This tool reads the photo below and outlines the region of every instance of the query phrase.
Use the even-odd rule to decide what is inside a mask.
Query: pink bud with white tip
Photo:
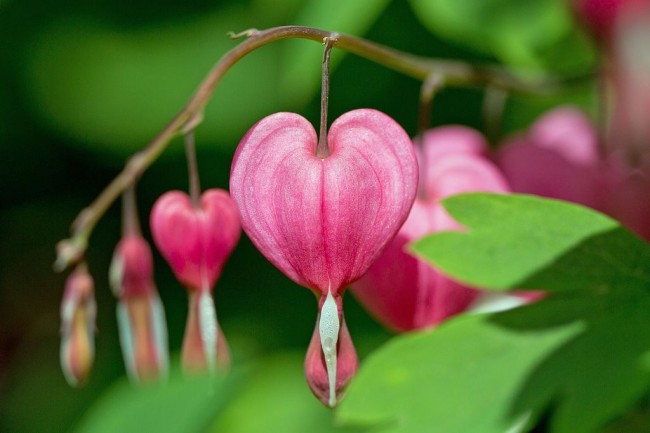
[[[170,265],[176,276],[189,292],[189,313],[183,345],[183,364],[186,370],[212,372],[218,364],[223,366],[228,363],[229,355],[223,334],[218,324],[212,291],[226,261],[239,240],[241,230],[238,211],[227,192],[219,189],[209,189],[201,195],[199,206],[194,206],[189,196],[181,191],[171,191],[158,198],[152,210],[150,220],[151,231],[157,247]]]

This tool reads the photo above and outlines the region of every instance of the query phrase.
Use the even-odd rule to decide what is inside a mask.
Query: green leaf
[[[557,63],[549,62],[555,54],[558,45],[575,47],[570,56],[565,53],[561,61],[567,63],[575,63],[576,58],[584,58],[582,65],[593,62],[593,52],[588,45],[573,42],[581,37],[574,30],[575,26],[568,6],[564,0],[533,0],[529,1],[511,0],[463,0],[447,1],[411,0],[412,8],[422,23],[435,33],[454,41],[459,42],[494,56],[504,62],[518,66],[538,68],[544,66],[558,67]]]
[[[524,309],[495,317],[493,321],[503,327],[528,332],[568,323],[578,323],[584,326],[584,331],[559,349],[547,355],[526,378],[526,383],[512,399],[512,413],[517,413],[528,408],[535,408],[538,413],[550,408],[552,412],[551,426],[554,433],[586,433],[595,431],[614,419],[631,411],[642,396],[648,393],[650,384],[650,341],[647,336],[650,325],[650,296],[648,290],[631,288],[619,288],[599,293],[583,292],[565,292],[529,309]]]
[[[397,337],[365,361],[337,411],[337,418],[346,424],[375,426],[377,433],[416,433],[428,431],[438,431],[448,433],[502,433],[515,426],[525,424],[530,412],[525,410],[511,414],[512,399],[524,382],[526,376],[545,354],[558,348],[581,329],[578,324],[526,333],[501,327],[491,322],[488,316],[465,316],[452,321],[432,331]]]
[[[454,278],[477,287],[502,290],[519,288],[530,289],[559,290],[614,287],[646,286],[650,285],[650,249],[646,243],[633,235],[613,220],[595,211],[566,202],[522,195],[465,194],[445,199],[443,203],[448,212],[460,223],[467,227],[468,232],[443,232],[429,235],[410,246],[414,252]]]
[[[106,432],[137,433],[148,431],[160,433],[193,432],[203,432],[242,383],[246,375],[246,369],[241,369],[230,372],[227,376],[210,379],[206,377],[186,378],[175,368],[168,384],[141,388],[135,387],[124,380],[120,380],[99,399],[82,420],[76,431],[97,433]]]
[[[300,25],[305,25],[341,33],[347,33],[357,36],[363,36],[384,10],[390,2],[386,0],[360,0],[341,2],[326,2],[319,0],[310,0],[303,2],[302,7],[293,22]],[[279,76],[281,93],[286,95],[286,100],[296,105],[303,105],[312,99],[317,93],[320,88],[321,79],[322,51],[312,43],[304,41],[287,41]],[[339,50],[334,50],[331,61],[333,70],[342,59],[345,53]]]
[[[367,359],[338,410],[338,419],[347,424],[375,426],[376,432],[399,433],[438,431],[449,433],[496,433],[528,431],[542,415],[550,412],[550,431],[554,433],[586,433],[596,431],[630,410],[649,389],[650,379],[647,360],[650,348],[647,332],[650,327],[650,296],[646,290],[622,289],[598,294],[582,291],[555,293],[538,303],[502,313],[459,317],[432,331],[398,337]]]
[[[270,432],[295,433],[305,433],[352,432],[357,430],[334,426],[331,410],[327,409],[313,396],[306,383],[303,366],[304,354],[286,353],[260,360],[255,373],[239,391],[237,396],[219,416],[212,428],[212,432],[245,433]]]

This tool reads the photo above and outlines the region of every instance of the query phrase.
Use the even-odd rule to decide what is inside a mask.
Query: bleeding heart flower
[[[148,244],[140,235],[132,234],[124,237],[117,245],[110,268],[110,280],[114,293],[118,298],[117,315],[122,351],[129,376],[135,382],[147,381],[166,377],[168,370],[168,358],[167,331],[164,310],[153,280],[153,263],[151,250]]]
[[[311,289],[321,297],[321,310],[311,346],[320,340],[322,356],[309,352],[306,361],[306,371],[312,391],[326,404],[333,406],[356,368],[356,355],[342,318],[341,297],[346,286],[361,276],[375,260],[403,223],[414,200],[417,184],[417,163],[409,138],[400,126],[385,114],[368,108],[346,113],[333,123],[328,134],[329,155],[323,158],[316,156],[317,139],[315,130],[306,119],[294,113],[278,113],[265,118],[252,127],[240,143],[233,161],[230,185],[231,193],[240,210],[243,228],[256,246],[267,258],[296,283]],[[324,386],[325,370],[328,378]]]
[[[185,193],[178,191],[168,192],[159,198],[152,209],[150,223],[153,237],[157,246],[172,268],[176,276],[186,287],[190,293],[188,318],[183,346],[183,366],[189,370],[213,370],[217,362],[222,366],[227,365],[229,357],[226,343],[218,323],[212,293],[212,289],[221,272],[225,262],[237,243],[241,231],[238,212],[228,193],[222,190],[212,189],[203,193],[200,200],[200,207],[193,206],[190,199]]]
[[[89,375],[95,355],[95,345],[94,341],[96,321],[96,303],[94,293],[94,282],[87,270],[85,265],[80,265],[70,275],[66,282],[61,308],[61,331],[62,337],[60,349],[60,359],[63,372],[68,383],[72,386],[83,384]]]
[[[507,184],[496,168],[485,158],[486,144],[482,136],[473,129],[459,126],[447,126],[433,129],[423,135],[420,156],[420,178],[425,180],[421,183],[419,194],[406,221],[395,238],[363,277],[352,285],[352,291],[364,306],[380,321],[394,330],[405,331],[430,327],[451,316],[466,310],[481,293],[460,284],[446,277],[426,262],[412,256],[405,251],[409,242],[433,232],[447,230],[457,230],[461,227],[449,216],[440,203],[440,199],[459,193],[477,191],[508,192]]]

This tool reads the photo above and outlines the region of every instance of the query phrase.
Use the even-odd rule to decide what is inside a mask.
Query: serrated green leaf
[[[465,316],[452,321],[433,331],[397,337],[366,360],[337,411],[337,418],[345,424],[373,426],[378,433],[417,433],[431,431],[450,433],[498,433],[522,431],[530,411],[525,409],[516,413],[511,412],[512,399],[524,382],[527,375],[546,354],[558,348],[582,328],[576,324],[531,332],[521,332],[496,325],[485,316]]]
[[[271,432],[294,433],[327,433],[331,432],[350,433],[358,430],[334,426],[331,410],[327,409],[313,396],[306,383],[303,367],[304,354],[286,353],[260,360],[255,373],[239,391],[237,396],[219,416],[212,428],[212,432],[245,433]]]
[[[586,433],[596,431],[635,407],[640,397],[648,393],[650,382],[647,359],[650,348],[647,332],[650,327],[650,297],[645,290],[622,289],[596,294],[586,291],[557,293],[536,304],[497,314],[459,317],[432,331],[397,337],[366,360],[336,414],[343,423],[372,426],[380,433],[405,433],[431,431],[450,433],[496,433],[529,431],[543,413],[550,413],[550,433]]]
[[[650,247],[611,219],[595,211],[566,202],[522,195],[465,194],[446,199],[443,203],[448,212],[459,222],[468,228],[468,232],[444,232],[430,235],[414,243],[411,248],[419,256],[430,261],[444,272],[461,281],[477,287],[501,290],[520,288],[527,289],[560,290],[611,287],[650,286]]]

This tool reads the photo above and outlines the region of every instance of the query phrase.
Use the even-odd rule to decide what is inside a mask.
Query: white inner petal
[[[199,330],[209,374],[215,374],[217,350],[216,348],[217,340],[217,322],[216,311],[212,296],[207,292],[203,291],[199,294],[198,305],[198,314]]]
[[[329,405],[333,407],[336,403],[336,386],[337,364],[337,345],[340,326],[338,308],[329,288],[328,293],[325,301],[321,309],[319,324],[319,334],[321,343],[321,347],[325,358],[329,384]]]

